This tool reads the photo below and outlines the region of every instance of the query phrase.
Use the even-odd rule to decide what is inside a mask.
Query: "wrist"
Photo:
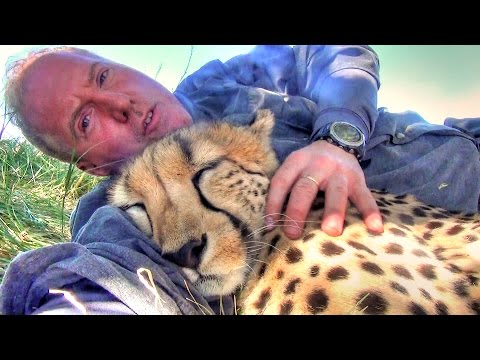
[[[353,155],[359,160],[362,158],[365,152],[365,137],[361,130],[356,126],[346,122],[338,121],[334,121],[321,128],[319,132],[318,140],[323,140]]]

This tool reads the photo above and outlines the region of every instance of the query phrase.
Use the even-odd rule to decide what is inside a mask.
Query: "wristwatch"
[[[359,159],[364,155],[365,149],[365,136],[357,126],[346,122],[342,122],[333,122],[328,124],[320,130],[320,136],[319,140],[325,140],[332,144],[337,146],[354,155]]]

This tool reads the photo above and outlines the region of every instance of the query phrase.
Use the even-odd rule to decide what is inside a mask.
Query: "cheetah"
[[[179,130],[150,145],[124,168],[109,190],[109,203],[127,211],[135,225],[160,246],[163,255],[180,266],[186,279],[205,296],[224,296],[236,294],[239,314],[480,314],[480,290],[478,284],[480,264],[480,216],[476,214],[457,214],[425,204],[406,194],[396,195],[372,190],[384,220],[385,230],[381,235],[367,231],[359,212],[352,206],[347,210],[344,233],[337,237],[331,237],[320,230],[324,196],[320,192],[311,208],[302,239],[291,240],[281,233],[281,225],[269,232],[264,225],[264,207],[270,179],[279,165],[270,143],[270,136],[275,119],[269,110],[260,110],[250,126],[231,125],[224,121],[201,123]]]

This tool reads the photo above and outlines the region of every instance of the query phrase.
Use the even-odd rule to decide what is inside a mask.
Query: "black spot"
[[[423,239],[428,240],[429,240],[434,236],[430,233],[432,232],[425,232],[423,235]]]
[[[383,201],[382,199],[376,199],[376,202],[379,207],[383,207],[387,206]]]
[[[426,228],[432,230],[439,228],[443,226],[443,222],[439,221],[431,221],[426,224]]]
[[[478,240],[478,237],[476,235],[472,234],[468,234],[464,236],[464,239],[469,242],[473,242]]]
[[[391,201],[396,204],[406,204],[408,203],[402,200],[399,200],[395,199]]]
[[[453,236],[451,235],[456,235],[465,229],[464,228],[464,227],[460,225],[455,225],[446,231],[447,234]]]
[[[381,296],[372,292],[365,291],[359,294],[356,299],[357,303],[357,309],[363,309],[363,313],[371,315],[379,315],[384,314],[387,310],[389,305],[387,301]]]
[[[454,264],[448,264],[445,268],[451,272],[454,273],[461,273],[462,271],[462,269],[456,265]]]
[[[390,228],[389,231],[393,234],[397,236],[402,236],[402,237],[406,236],[406,233],[403,231],[397,228]]]
[[[355,257],[356,256],[361,259],[365,259],[365,256],[363,254],[355,253]]]
[[[261,278],[264,274],[267,266],[267,264],[262,264],[261,268],[260,268],[258,276]]]
[[[276,244],[277,244],[281,237],[281,236],[277,234],[277,235],[274,236],[270,243],[271,246],[269,246],[268,255],[270,255],[275,248]]]
[[[390,285],[394,290],[395,290],[405,295],[407,295],[409,294],[406,288],[400,284],[396,282],[392,281],[391,280]]]
[[[407,194],[401,194],[403,195],[399,195],[395,196],[395,199],[405,199],[407,196]]]
[[[385,251],[387,254],[399,254],[397,255],[403,254],[403,248],[401,245],[394,243],[389,243],[386,248]]]
[[[409,306],[409,310],[411,314],[416,315],[427,315],[427,313],[425,309],[420,305],[414,302],[412,302]]]
[[[266,190],[264,189],[262,189],[261,193],[262,195],[266,195]]]
[[[437,276],[434,269],[436,267],[430,264],[422,264],[417,268],[417,272],[427,279],[432,280],[436,279],[438,277]]]
[[[301,261],[303,257],[302,251],[295,247],[292,247],[288,249],[286,253],[287,262],[290,263],[295,263]]]
[[[448,216],[444,214],[440,213],[432,212],[431,215],[434,219],[444,219],[448,218]]]
[[[469,304],[470,308],[474,311],[476,315],[480,315],[480,302],[478,301],[473,301],[473,302]]]
[[[282,279],[284,275],[284,272],[281,270],[279,270],[276,275],[277,280],[278,279]]]
[[[426,217],[427,215],[423,209],[419,207],[417,207],[413,209],[413,212],[414,216],[421,217]]]
[[[279,315],[289,315],[291,312],[293,308],[293,304],[291,300],[289,300],[281,304],[279,313],[281,314]]]
[[[243,179],[239,179],[235,184],[236,185],[241,185],[243,183]]]
[[[446,249],[442,247],[438,247],[434,249],[433,252],[438,260],[441,261],[447,260],[446,259],[442,254]]]
[[[420,249],[414,249],[413,251],[412,249],[412,254],[419,257],[429,257],[427,253],[424,251]]]
[[[315,233],[312,232],[307,234],[303,237],[303,241],[305,242],[315,237]]]
[[[401,228],[405,230],[410,231],[412,230],[407,226],[402,224],[396,224]]]
[[[414,237],[418,242],[421,245],[427,245],[427,242],[423,239],[416,235],[414,235]]]
[[[384,275],[384,271],[377,265],[371,262],[363,262],[361,265],[362,269],[375,275]]]
[[[410,273],[404,266],[400,265],[396,265],[392,266],[393,271],[398,275],[407,279],[413,279],[413,277]]]
[[[310,293],[307,297],[307,303],[309,310],[312,314],[316,314],[320,312],[322,312],[326,309],[328,305],[329,299],[324,290],[322,289],[317,289]]]
[[[387,216],[390,216],[391,215],[391,211],[387,209],[381,208],[378,210],[383,214]]]
[[[468,295],[467,287],[464,280],[458,280],[453,284],[454,286],[454,290],[455,294],[461,297],[467,297]]]
[[[332,242],[330,241],[328,241],[324,243],[323,242],[321,252],[326,256],[340,255],[341,254],[345,251],[342,247],[338,246]]]
[[[470,283],[470,285],[477,286],[478,284],[478,282],[479,278],[471,274],[470,274],[467,276]]]
[[[414,218],[411,216],[407,214],[399,214],[399,217],[402,223],[408,225],[414,225]]]
[[[286,287],[286,288],[284,292],[285,295],[291,294],[295,293],[295,289],[297,284],[298,284],[301,282],[300,278],[296,278],[292,280],[291,280]]]
[[[429,292],[424,289],[420,288],[419,289],[420,291],[422,296],[428,300],[432,300],[432,298]]]
[[[367,252],[373,255],[377,255],[376,253],[366,246],[358,242],[354,241],[348,241],[348,244],[354,248],[358,250],[362,250]]]
[[[349,273],[346,269],[341,266],[338,266],[333,268],[328,271],[327,276],[328,280],[333,281],[345,279],[347,279],[349,275]]]
[[[258,191],[256,190],[253,191],[254,196],[258,196]]]
[[[310,268],[310,276],[314,277],[318,275],[320,270],[319,266],[315,265]]]
[[[436,312],[439,315],[449,315],[448,308],[443,302],[439,301],[438,300],[435,304]]]
[[[270,290],[269,288],[262,291],[259,298],[254,304],[254,305],[257,309],[262,310],[264,309],[267,303],[270,298],[271,294]]]

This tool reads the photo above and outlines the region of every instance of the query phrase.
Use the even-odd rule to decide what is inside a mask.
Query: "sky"
[[[442,123],[446,117],[462,118],[471,117],[480,117],[480,53],[480,45],[371,45],[380,58],[380,75],[381,85],[378,95],[378,107],[387,107],[390,112],[416,111],[428,121],[434,123]],[[102,56],[135,68],[158,80],[170,90],[174,90],[187,69],[186,76],[198,69],[208,61],[216,59],[226,61],[236,55],[247,52],[252,49],[253,45],[194,45],[190,63],[187,67],[191,52],[192,45],[72,45],[90,50]],[[4,65],[10,56],[18,57],[32,49],[41,47],[44,45],[0,45],[0,69],[3,84]],[[19,131],[12,126],[8,126],[6,137],[19,136]]]

